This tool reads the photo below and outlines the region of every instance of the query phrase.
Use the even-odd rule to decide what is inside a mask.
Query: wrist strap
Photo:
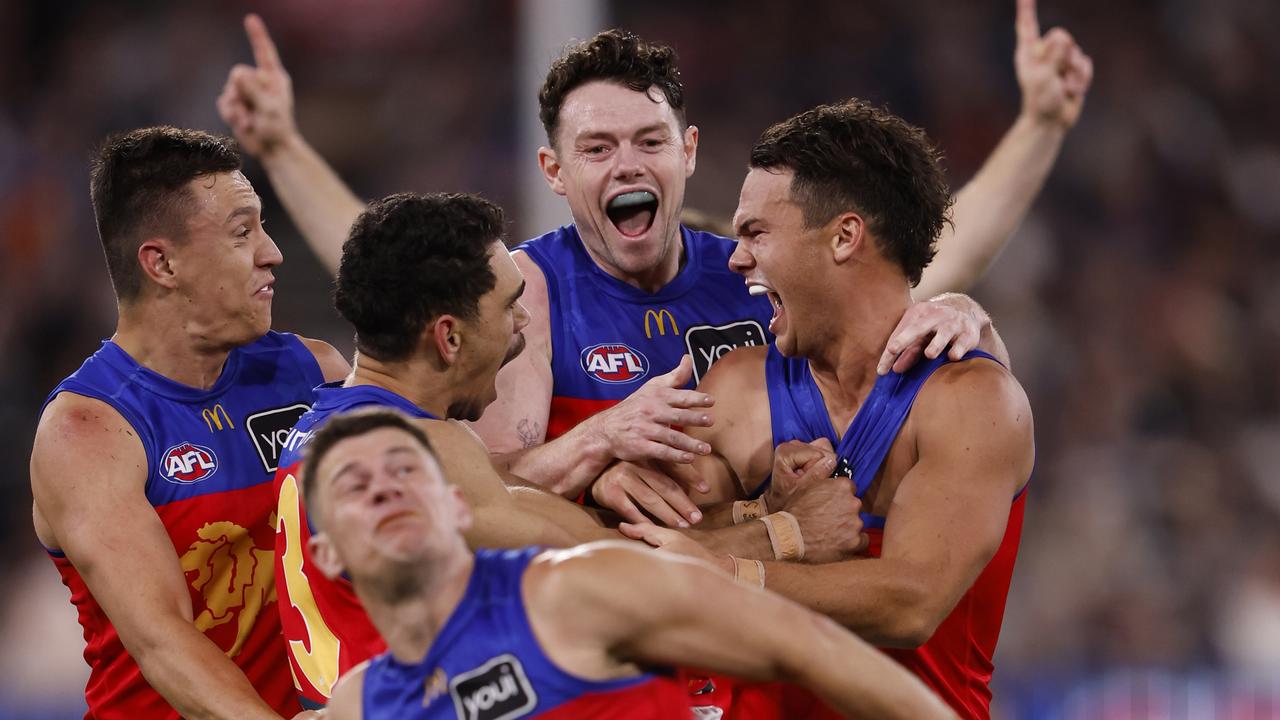
[[[741,558],[730,556],[734,563],[734,580],[745,585],[761,588],[765,588],[765,568],[762,561]]]
[[[776,560],[801,560],[804,556],[804,541],[798,521],[790,512],[780,511],[759,518],[766,526],[774,555]]]
[[[735,501],[732,506],[733,516],[733,524],[736,525],[747,521],[759,519],[769,513],[766,499],[763,496],[756,500],[745,500]]]

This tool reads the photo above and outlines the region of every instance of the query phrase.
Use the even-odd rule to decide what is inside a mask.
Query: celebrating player
[[[91,672],[85,694],[91,718],[278,718],[299,712],[282,646],[269,569],[273,540],[271,479],[276,466],[275,432],[288,428],[309,405],[315,384],[347,374],[347,363],[327,344],[270,331],[275,266],[283,259],[261,224],[261,201],[240,171],[241,159],[233,142],[200,132],[161,127],[140,130],[107,139],[92,169],[92,200],[120,315],[115,335],[49,395],[38,426],[31,461],[34,527],[70,590],[85,632]]]
[[[771,593],[738,585],[705,565],[614,543],[596,543],[565,551],[519,550],[469,552],[463,536],[473,519],[458,487],[449,485],[427,438],[417,426],[390,410],[334,416],[312,439],[301,486],[317,532],[310,541],[313,558],[330,579],[346,573],[376,627],[386,639],[389,651],[343,678],[326,713],[337,720],[391,718],[607,717],[623,719],[692,717],[683,687],[645,668],[693,664],[764,680],[784,678],[813,688],[844,716],[912,719],[954,717],[938,699],[900,667],[833,623]]]
[[[833,445],[839,474],[846,476],[865,506],[871,558],[817,565],[766,562],[761,584],[830,616],[872,643],[885,647],[967,719],[989,716],[991,666],[1021,530],[1025,486],[1033,465],[1032,419],[1027,399],[1013,375],[983,352],[958,363],[939,357],[903,373],[876,374],[882,345],[911,299],[909,289],[929,263],[949,202],[944,175],[923,132],[882,110],[856,100],[811,110],[769,128],[754,147],[734,220],[740,242],[730,261],[749,287],[771,299],[776,346],[738,351],[715,366],[699,388],[721,397],[721,411],[737,422],[690,431],[714,448],[714,460],[699,461],[699,469],[730,494],[740,488],[758,497],[767,490],[780,500],[800,484],[796,471],[823,457],[825,451],[808,443],[821,439]],[[656,544],[683,543],[660,527],[644,526],[640,534]],[[776,447],[782,462],[771,462]]]

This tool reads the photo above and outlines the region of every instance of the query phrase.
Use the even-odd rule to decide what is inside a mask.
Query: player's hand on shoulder
[[[1093,76],[1093,64],[1091,58],[1085,54],[1068,31],[1057,26],[1041,36],[1036,8],[1036,0],[1017,0],[1015,67],[1022,94],[1023,115],[1039,121],[1053,123],[1067,130],[1078,121]]]
[[[297,133],[294,115],[294,99],[290,76],[282,65],[276,48],[262,19],[255,14],[245,16],[244,25],[253,51],[255,65],[236,64],[231,70],[217,103],[219,113],[246,152],[256,157],[268,152]]]
[[[979,344],[983,329],[991,325],[991,318],[978,303],[966,295],[955,293],[944,293],[925,302],[915,303],[909,307],[891,335],[877,366],[877,373],[882,375],[891,371],[904,373],[923,357],[934,359],[950,346],[949,357],[957,361]]]
[[[690,466],[681,464],[669,466],[670,473],[650,463],[617,462],[610,466],[590,487],[591,498],[601,507],[614,511],[625,520],[634,523],[649,522],[649,515],[668,527],[688,527],[701,521],[703,515],[689,495],[690,490],[704,490],[706,484]]]
[[[695,439],[673,426],[694,427],[710,427],[715,420],[708,409],[714,404],[714,399],[706,393],[684,388],[692,376],[692,360],[687,354],[673,371],[651,379],[625,400],[585,421],[588,432],[596,436],[613,458],[632,462],[652,460],[676,463],[691,463],[697,455],[708,455],[712,450],[707,443]]]

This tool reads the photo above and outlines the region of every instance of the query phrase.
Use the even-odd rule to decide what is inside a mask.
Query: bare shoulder
[[[319,365],[326,382],[331,382],[345,378],[349,374],[351,369],[348,360],[335,348],[330,344],[321,340],[299,336],[299,339],[315,358]]]
[[[950,364],[938,369],[922,389],[911,414],[921,455],[944,455],[957,458],[970,457],[981,459],[991,467],[1008,466],[1014,470],[1013,476],[1024,480],[1029,476],[1034,457],[1034,429],[1032,413],[1026,393],[1013,375],[1001,365],[985,358]]]
[[[102,492],[118,492],[121,487],[143,491],[147,472],[146,453],[137,432],[119,412],[104,401],[64,391],[47,405],[39,421],[33,446],[30,467],[36,531],[47,547],[60,547],[53,528],[68,508],[78,502],[86,503]]]
[[[357,720],[362,717],[363,679],[371,661],[366,660],[342,675],[324,712],[324,717],[328,720]]]
[[[562,550],[549,550],[538,555],[530,565],[527,574],[525,588],[526,597],[548,603],[547,607],[576,608],[583,612],[598,608],[631,609],[638,613],[667,590],[687,590],[697,578],[715,571],[699,561],[654,550],[636,543],[620,541],[597,541]]]

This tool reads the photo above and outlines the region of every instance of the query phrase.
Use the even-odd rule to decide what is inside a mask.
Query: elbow
[[[916,649],[926,643],[935,633],[950,611],[950,607],[943,607],[938,601],[936,589],[933,593],[927,583],[920,582],[899,587],[893,602],[887,606],[893,608],[876,634],[876,645],[901,649]]]

